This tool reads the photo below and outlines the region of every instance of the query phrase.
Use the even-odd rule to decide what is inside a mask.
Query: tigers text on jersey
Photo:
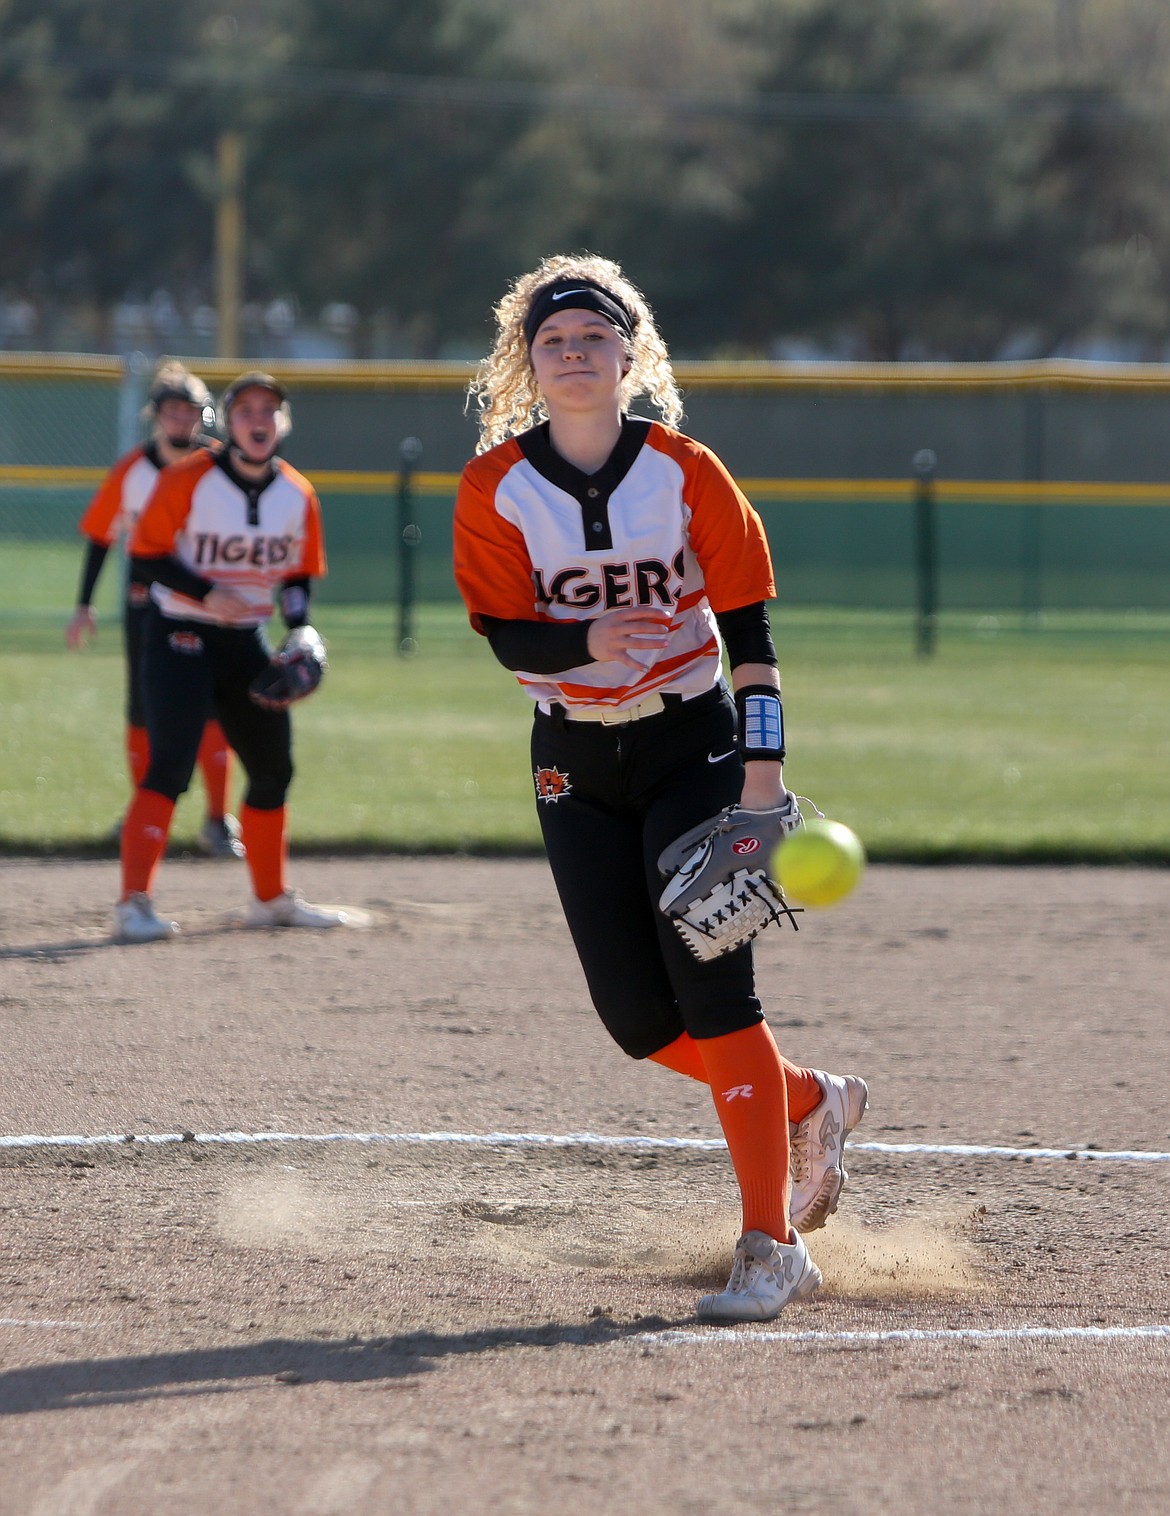
[[[154,493],[140,516],[131,543],[131,554],[147,557],[172,556],[195,574],[236,591],[249,601],[249,613],[231,624],[252,628],[268,620],[281,584],[298,576],[321,577],[326,570],[319,502],[311,483],[281,459],[274,460],[272,480],[255,487],[232,472],[225,455],[202,454],[161,471]],[[163,613],[174,618],[214,622],[201,603],[156,582],[150,592]]]
[[[546,424],[507,441],[472,460],[463,471],[455,507],[454,554],[456,580],[476,630],[484,630],[480,619],[581,621],[619,607],[655,607],[672,611],[668,646],[647,657],[642,675],[614,661],[590,663],[556,676],[521,672],[516,677],[535,700],[566,705],[632,705],[652,692],[699,694],[718,681],[722,648],[713,614],[770,599],[775,594],[769,550],[761,520],[717,456],[701,444],[656,422],[626,419],[616,448],[602,470],[586,476],[553,451]]]
[[[109,548],[122,537],[131,536],[140,513],[155,487],[162,464],[152,445],[136,447],[117,461],[103,480],[79,523],[79,531],[92,541]]]

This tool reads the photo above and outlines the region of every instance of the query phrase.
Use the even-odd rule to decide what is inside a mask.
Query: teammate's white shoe
[[[822,1282],[822,1274],[810,1257],[802,1236],[794,1231],[792,1243],[782,1244],[762,1231],[749,1231],[738,1241],[728,1285],[722,1292],[703,1296],[698,1303],[697,1316],[703,1321],[761,1321],[774,1319],[786,1305],[810,1296]]]
[[[822,1100],[804,1120],[790,1127],[790,1214],[792,1226],[799,1232],[805,1233],[820,1229],[837,1209],[840,1195],[848,1179],[843,1162],[844,1145],[848,1134],[860,1123],[867,1106],[868,1092],[865,1082],[857,1076],[840,1076],[812,1070],[824,1093]]]
[[[243,859],[247,855],[241,838],[239,822],[234,816],[226,815],[220,818],[207,817],[196,841],[196,845],[203,853],[212,858]]]
[[[114,939],[123,943],[143,943],[168,939],[180,932],[177,922],[158,917],[150,897],[147,893],[133,893],[115,907]]]
[[[271,900],[262,901],[254,896],[249,905],[246,920],[247,927],[283,927],[323,929],[345,925],[349,920],[348,913],[308,904],[299,894],[287,891]]]

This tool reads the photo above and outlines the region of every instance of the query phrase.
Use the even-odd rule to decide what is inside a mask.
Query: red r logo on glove
[[[736,841],[732,846],[731,851],[735,854],[741,856],[752,854],[760,849],[761,843],[757,837],[746,837]]]

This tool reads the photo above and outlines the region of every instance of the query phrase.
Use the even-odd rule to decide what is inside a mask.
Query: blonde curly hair
[[[675,426],[682,420],[683,408],[673,375],[669,355],[646,300],[617,263],[594,254],[549,256],[535,270],[518,278],[495,308],[497,335],[493,350],[480,364],[468,391],[468,409],[477,408],[480,434],[477,450],[479,454],[546,419],[548,413],[535,381],[524,331],[525,318],[538,291],[558,278],[590,279],[611,293],[634,317],[634,337],[627,345],[631,367],[622,384],[619,397],[623,412],[637,395],[647,395],[667,425]]]

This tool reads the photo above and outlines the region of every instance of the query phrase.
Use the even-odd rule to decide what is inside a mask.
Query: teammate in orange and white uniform
[[[699,1301],[699,1316],[713,1320],[769,1319],[821,1282],[800,1234],[826,1222],[845,1182],[842,1143],[865,1109],[865,1082],[800,1067],[782,1060],[756,994],[751,943],[711,961],[696,961],[659,909],[658,857],[675,839],[734,804],[791,813],[796,803],[785,789],[779,679],[765,602],[775,594],[768,546],[757,514],[713,452],[672,428],[682,410],[664,345],[644,299],[615,263],[594,256],[561,256],[519,279],[496,309],[497,341],[471,388],[481,419],[481,451],[463,472],[455,507],[455,574],[472,623],[535,701],[531,752],[540,824],[555,882],[595,1006],[610,1034],[626,1052],[706,1083],[712,1092],[742,1194],[743,1227],[727,1289]],[[670,425],[630,417],[627,406],[646,393]],[[735,696],[724,685],[720,663],[725,643]]]
[[[276,454],[292,423],[283,388],[268,374],[248,373],[233,381],[220,401],[220,421],[229,441],[219,455],[204,452],[162,472],[131,538],[131,574],[151,587],[141,663],[151,758],[122,831],[122,894],[115,913],[115,937],[128,943],[158,940],[174,935],[178,925],[155,914],[151,896],[177,799],[189,785],[204,723],[214,712],[245,769],[248,783],[239,818],[253,889],[248,925],[322,928],[343,924],[346,914],[310,906],[287,888],[287,793],[293,774],[289,710],[261,707],[248,692],[254,680],[272,664],[263,629],[278,602],[289,629],[307,627],[311,581],[326,571],[319,503],[312,484]]]
[[[105,478],[78,525],[87,542],[77,606],[66,630],[67,646],[79,651],[96,635],[97,625],[91,602],[107,553],[118,541],[131,537],[139,514],[153,490],[161,469],[188,456],[192,449],[206,445],[200,432],[214,424],[214,410],[207,386],[173,359],[161,363],[152,382],[144,415],[151,423],[151,438],[119,459]],[[219,723],[213,719],[205,725],[198,756],[207,798],[207,814],[197,844],[211,857],[243,857],[237,820],[227,813],[230,752]],[[127,713],[126,746],[132,785],[137,786],[145,775],[149,753],[139,669],[143,628],[149,594],[146,586],[128,580],[123,619],[127,669]]]

